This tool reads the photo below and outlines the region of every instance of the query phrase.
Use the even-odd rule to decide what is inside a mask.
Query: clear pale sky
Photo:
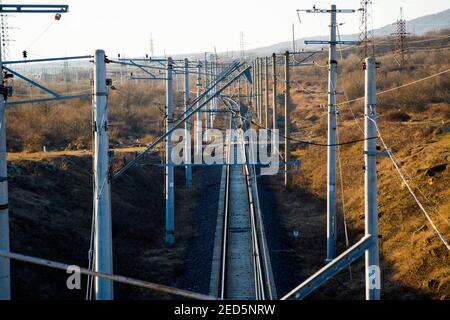
[[[271,0],[175,0],[171,1],[163,0],[146,1],[142,0],[113,1],[97,0],[55,1],[19,1],[9,0],[2,3],[24,3],[69,4],[70,12],[63,15],[61,21],[53,22],[54,14],[14,14],[8,20],[10,26],[14,28],[9,30],[10,36],[14,41],[10,43],[9,58],[20,58],[22,50],[28,50],[31,58],[85,54],[90,53],[97,48],[105,49],[108,55],[115,56],[120,52],[130,56],[142,56],[150,51],[150,34],[154,39],[155,55],[172,54],[213,51],[215,46],[218,52],[240,50],[240,31],[245,32],[246,49],[269,45],[291,39],[292,22],[295,24],[297,38],[307,36],[327,34],[328,16],[324,14],[302,14],[302,24],[299,24],[296,13],[297,8],[311,8],[314,3],[320,8],[329,7],[333,2],[342,8],[358,8],[360,0],[337,0],[333,1],[307,0]],[[448,0],[373,0],[373,26],[377,28],[393,22],[399,17],[399,7],[404,7],[404,15],[407,20],[448,9],[450,5]],[[338,17],[339,22],[346,22],[341,28],[341,34],[357,33],[359,29],[359,14],[343,14]]]

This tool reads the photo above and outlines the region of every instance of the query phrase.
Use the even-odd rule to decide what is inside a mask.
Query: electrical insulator
[[[55,18],[56,21],[59,21],[61,19],[62,15],[60,13],[56,13]]]
[[[23,57],[25,60],[28,56],[28,54],[26,50],[24,50],[23,53]]]

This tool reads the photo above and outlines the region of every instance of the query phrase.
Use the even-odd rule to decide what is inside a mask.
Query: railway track
[[[212,283],[213,293],[222,299],[243,300],[267,300],[274,299],[276,294],[271,269],[259,203],[256,179],[256,171],[251,150],[245,142],[243,130],[235,135],[230,136],[227,142],[227,162],[233,165],[225,165],[222,177],[222,209],[219,218],[221,227],[217,228],[216,241],[216,273],[213,269]],[[240,116],[232,115],[230,123],[230,129],[247,127]]]

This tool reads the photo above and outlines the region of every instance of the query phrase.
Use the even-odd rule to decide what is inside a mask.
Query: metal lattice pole
[[[371,17],[372,9],[372,0],[360,0],[360,8],[359,10],[361,14],[360,23],[360,33],[359,40],[361,44],[360,47],[360,56],[363,61],[366,58],[371,54],[374,55],[374,35],[373,30],[371,30],[369,25]]]
[[[400,17],[395,24],[396,26],[396,32],[391,35],[396,36],[395,56],[394,56],[401,67],[404,67],[406,62],[406,56],[408,51],[407,38],[408,33],[407,30],[406,21],[403,16],[403,8],[400,8]]]

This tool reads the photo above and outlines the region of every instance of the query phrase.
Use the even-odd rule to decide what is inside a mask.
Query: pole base
[[[175,244],[175,237],[173,232],[166,232],[165,243],[166,241],[166,246],[171,247],[173,247]]]

